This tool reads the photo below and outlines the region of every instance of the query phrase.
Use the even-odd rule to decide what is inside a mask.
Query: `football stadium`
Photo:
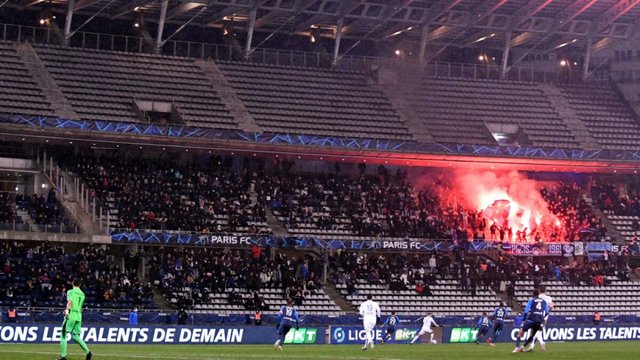
[[[122,359],[197,360],[244,359],[508,359],[638,359],[640,345],[640,0],[0,0],[0,359],[22,360]]]

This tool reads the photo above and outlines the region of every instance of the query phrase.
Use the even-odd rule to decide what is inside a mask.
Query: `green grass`
[[[512,359],[516,358],[535,359],[573,359],[580,360],[595,359],[612,360],[637,359],[640,354],[640,342],[635,341],[621,342],[548,343],[546,352],[511,354],[514,344],[500,344],[494,348],[484,345],[467,344],[409,345],[388,345],[378,346],[373,350],[363,351],[356,345],[287,346],[283,352],[274,350],[271,346],[254,346],[246,345],[224,346],[210,345],[206,346],[194,345],[171,346],[170,345],[89,345],[93,352],[95,360],[122,359],[142,360],[146,359],[205,360],[249,359],[336,359],[355,360],[378,359],[396,360],[437,359]],[[0,360],[52,360],[57,358],[58,347],[54,345],[0,345]],[[81,360],[85,357],[77,345],[69,344],[69,360]]]

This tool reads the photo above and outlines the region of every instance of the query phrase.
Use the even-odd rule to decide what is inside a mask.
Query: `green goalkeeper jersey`
[[[72,302],[71,308],[69,312],[69,320],[76,321],[82,321],[82,309],[85,299],[85,295],[81,289],[77,288],[73,288],[67,292],[67,300]]]

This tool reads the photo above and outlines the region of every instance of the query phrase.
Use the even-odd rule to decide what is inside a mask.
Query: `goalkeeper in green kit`
[[[64,312],[65,318],[62,327],[62,332],[60,341],[61,357],[57,360],[67,360],[67,333],[70,333],[72,338],[86,353],[86,360],[89,360],[93,357],[91,352],[85,343],[81,338],[82,307],[86,296],[80,288],[80,281],[77,279],[73,279],[73,289],[67,291],[67,305]]]

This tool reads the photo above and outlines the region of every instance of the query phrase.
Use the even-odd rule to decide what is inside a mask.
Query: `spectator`
[[[524,319],[522,314],[518,312],[514,320],[514,325],[516,328],[520,328],[522,326]]]
[[[183,308],[180,308],[178,312],[178,325],[186,325],[187,319],[188,319],[188,315],[187,311]]]
[[[8,322],[11,323],[16,323],[17,321],[17,311],[15,307],[13,306],[9,306],[11,307],[7,308],[7,314]]]
[[[600,313],[597,311],[595,311],[593,317],[593,324],[596,326],[600,325],[601,317]]]
[[[129,314],[129,325],[133,326],[137,326],[138,324],[138,311],[137,307],[134,307],[132,311]]]
[[[256,326],[260,326],[262,323],[262,314],[261,310],[256,310],[254,316],[254,323]]]

